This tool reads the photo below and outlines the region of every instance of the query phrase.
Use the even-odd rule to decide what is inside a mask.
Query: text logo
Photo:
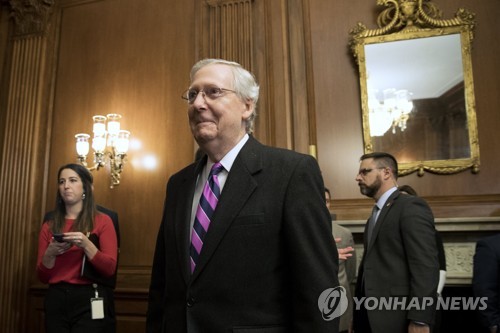
[[[364,308],[369,311],[374,310],[401,310],[405,311],[418,310],[424,310],[427,308],[435,308],[438,310],[485,310],[487,306],[488,297],[448,297],[444,298],[440,297],[435,300],[433,297],[424,297],[420,298],[414,297],[366,297],[358,298],[354,297],[355,309],[358,310]]]
[[[348,306],[348,301],[345,288],[341,286],[336,287],[327,289],[322,292],[318,299],[318,306],[324,320],[329,321],[341,316],[346,310]]]

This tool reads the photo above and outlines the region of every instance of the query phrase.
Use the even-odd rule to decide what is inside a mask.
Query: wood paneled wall
[[[19,30],[28,15],[30,5],[20,0],[10,0],[11,8],[2,0],[1,35],[5,51],[0,57],[7,64],[2,70],[1,115],[0,161],[0,237],[1,255],[0,326],[15,331],[43,332],[42,298],[45,290],[33,274],[38,231],[43,213],[52,208],[56,189],[56,172],[61,165],[75,161],[74,134],[91,130],[92,115],[114,113],[123,114],[122,127],[131,131],[133,144],[118,187],[110,189],[107,171],[94,172],[96,197],[99,203],[119,212],[122,241],[116,296],[119,332],[140,332],[144,326],[149,277],[156,235],[160,221],[166,181],[174,173],[192,161],[194,154],[194,143],[187,123],[186,106],[179,96],[189,83],[189,70],[196,60],[206,57],[225,57],[242,63],[254,72],[262,88],[255,134],[261,142],[306,153],[316,147],[325,182],[333,190],[334,208],[340,218],[358,220],[369,215],[365,211],[371,202],[359,194],[353,179],[362,150],[361,115],[357,72],[347,44],[349,31],[359,20],[371,27],[377,12],[375,0],[349,2],[322,0],[142,0],[76,0],[40,1],[44,10],[35,30]],[[467,172],[450,176],[425,175],[422,179],[414,175],[402,178],[400,183],[409,183],[430,200],[439,217],[500,215],[500,183],[494,181],[500,160],[493,140],[500,117],[494,106],[499,104],[500,79],[494,56],[500,47],[495,41],[496,17],[500,3],[494,0],[437,0],[446,17],[451,17],[460,6],[477,14],[478,25],[474,42],[473,60],[481,155],[481,171],[477,176]],[[16,20],[6,23],[5,7],[16,13]],[[144,161],[157,161],[154,167]]]

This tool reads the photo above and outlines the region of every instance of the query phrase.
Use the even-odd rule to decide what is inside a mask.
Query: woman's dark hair
[[[418,196],[417,192],[409,185],[400,185],[398,188],[399,191],[402,192],[406,193],[413,196]]]
[[[79,231],[84,233],[92,231],[94,223],[94,219],[96,212],[95,202],[94,200],[92,184],[93,184],[93,176],[83,165],[73,164],[66,164],[59,169],[57,176],[57,182],[59,185],[59,181],[61,173],[64,169],[70,169],[77,173],[83,184],[83,192],[85,196],[83,200],[82,210],[80,212],[75,222],[72,227],[71,231]],[[56,197],[56,202],[54,212],[54,219],[51,225],[51,229],[53,233],[61,233],[65,224],[66,208],[65,204],[61,196],[60,191],[58,186]]]

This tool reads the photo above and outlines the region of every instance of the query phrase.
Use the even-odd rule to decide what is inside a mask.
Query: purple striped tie
[[[220,194],[220,187],[217,175],[219,173],[224,169],[220,163],[216,163],[212,167],[207,181],[204,186],[203,192],[200,198],[200,201],[197,208],[192,231],[191,240],[190,253],[191,273],[193,272],[199,260],[199,258],[203,245],[203,241],[210,225],[211,219],[217,205]]]

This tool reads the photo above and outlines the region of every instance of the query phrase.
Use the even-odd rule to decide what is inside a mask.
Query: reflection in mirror
[[[370,133],[372,137],[373,149],[377,151],[393,151],[400,162],[411,162],[410,158],[420,160],[437,160],[463,158],[470,158],[464,94],[464,79],[462,65],[460,34],[449,35],[390,42],[381,44],[370,44],[365,46],[365,54]],[[429,142],[435,147],[424,147],[411,138],[419,137],[419,133],[434,133],[437,137]],[[453,128],[452,133],[439,131],[443,128]],[[405,149],[412,152],[410,156],[405,156]]]
[[[351,32],[351,46],[359,66],[363,116],[363,130],[366,153],[374,151],[385,151],[394,155],[400,163],[400,176],[417,171],[420,176],[426,171],[444,174],[454,173],[470,168],[474,173],[479,171],[479,154],[470,51],[474,16],[463,9],[459,10],[455,19],[445,20],[429,17],[441,15],[433,3],[419,1],[399,3],[395,1],[382,1],[388,8],[380,14],[378,21],[380,29],[369,30],[361,24]]]

